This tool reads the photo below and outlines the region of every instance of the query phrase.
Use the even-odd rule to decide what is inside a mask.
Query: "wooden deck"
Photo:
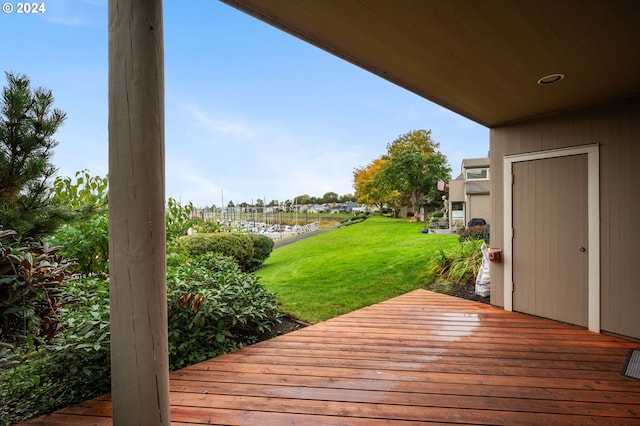
[[[418,290],[385,302],[171,373],[172,420],[174,425],[214,424],[237,425],[370,425],[449,424],[640,425],[640,381],[621,376],[620,372],[629,349],[640,348],[640,343],[590,332],[557,322],[505,311],[482,304],[422,290]],[[109,397],[101,397],[31,421],[29,425],[111,425]]]

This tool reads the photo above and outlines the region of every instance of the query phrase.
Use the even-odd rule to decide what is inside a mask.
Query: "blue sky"
[[[285,201],[303,193],[319,197],[330,191],[340,194],[353,193],[353,169],[365,165],[386,152],[386,145],[409,130],[430,129],[456,176],[463,158],[484,157],[488,152],[489,130],[230,7],[213,0],[168,0],[164,2],[166,135],[166,196],[199,206],[220,205],[223,191],[225,204],[260,199]],[[39,15],[0,14],[0,70],[29,75],[33,85],[51,88],[56,99],[55,106],[69,114],[67,120],[55,137],[59,142],[53,162],[64,176],[73,176],[76,171],[86,169],[96,176],[108,173],[107,90],[107,0],[46,0],[46,13]]]

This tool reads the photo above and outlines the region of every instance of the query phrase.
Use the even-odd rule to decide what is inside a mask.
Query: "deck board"
[[[640,343],[616,337],[593,333],[576,327],[422,290],[417,291],[174,372],[170,376],[172,425],[218,424],[237,425],[274,425],[285,424],[308,425],[510,424],[517,425],[546,424],[640,425],[640,381],[621,376],[620,372],[629,348],[640,348]],[[111,424],[110,399],[107,395],[27,422],[31,425]]]

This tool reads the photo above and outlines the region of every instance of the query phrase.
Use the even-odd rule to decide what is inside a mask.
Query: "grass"
[[[392,219],[384,217],[371,217],[364,222],[326,232],[276,249],[257,274],[268,289],[277,294],[281,311],[306,322],[315,323],[424,287],[434,278],[427,273],[427,261],[440,249],[455,247],[458,243],[457,235],[435,234],[421,234],[422,223],[410,223],[405,219]]]

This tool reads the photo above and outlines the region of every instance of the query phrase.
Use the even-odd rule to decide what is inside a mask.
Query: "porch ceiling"
[[[640,94],[640,2],[633,0],[568,0],[562,1],[500,0],[484,1],[462,0],[221,0],[231,5],[468,118],[489,127]],[[552,85],[542,86],[536,83],[541,77],[556,73],[566,74],[566,78]]]

